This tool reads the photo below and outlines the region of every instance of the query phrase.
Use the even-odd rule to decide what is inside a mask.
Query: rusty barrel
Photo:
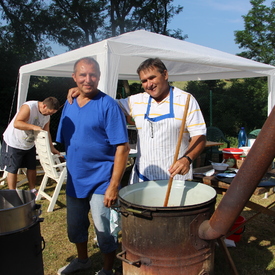
[[[164,180],[161,181],[150,181],[138,183],[124,187],[119,191],[120,209],[122,220],[122,250],[117,256],[123,263],[123,275],[159,275],[184,274],[188,275],[209,274],[213,274],[214,256],[214,245],[213,241],[203,240],[198,237],[198,228],[203,221],[208,220],[214,211],[216,199],[216,191],[211,187],[200,183],[189,181],[173,181],[168,207],[163,207],[168,181]]]

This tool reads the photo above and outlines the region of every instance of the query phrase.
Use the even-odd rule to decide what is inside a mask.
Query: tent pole
[[[212,126],[212,90],[210,90],[210,126]]]

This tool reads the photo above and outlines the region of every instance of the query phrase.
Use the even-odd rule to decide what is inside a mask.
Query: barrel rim
[[[0,195],[1,197],[1,193],[7,193],[16,192],[20,194],[20,193],[24,194],[28,194],[29,197],[30,195],[29,201],[25,202],[20,205],[7,208],[0,208],[0,213],[4,211],[15,211],[20,208],[25,207],[30,204],[33,205],[35,205],[35,198],[36,198],[35,194],[30,191],[26,190],[14,190],[7,189],[3,190],[0,190]],[[20,199],[22,199],[21,197]]]
[[[145,184],[149,182],[157,182],[163,184],[169,181],[165,180],[158,180],[156,181],[148,181],[136,183],[132,185],[129,185],[124,187],[120,190],[118,195],[119,199],[119,202],[126,205],[127,207],[131,207],[137,209],[148,210],[153,212],[154,211],[170,211],[187,210],[185,211],[201,208],[211,204],[216,201],[217,194],[216,190],[212,187],[208,185],[201,183],[193,181],[187,181],[189,180],[184,181],[186,183],[191,184],[198,184],[209,190],[213,191],[213,197],[212,197],[208,200],[204,202],[192,205],[178,206],[166,206],[168,207],[160,206],[147,206],[135,203],[130,202],[125,199],[121,196],[121,191],[129,186],[131,186],[139,184]],[[181,185],[183,181],[177,180],[174,180],[173,183],[181,183]]]

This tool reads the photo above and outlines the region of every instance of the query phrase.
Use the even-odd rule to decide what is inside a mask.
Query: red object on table
[[[237,168],[236,164],[238,159],[241,159],[241,155],[244,153],[242,149],[236,148],[224,148],[222,151],[223,155],[223,159],[234,159],[235,163],[233,167]]]

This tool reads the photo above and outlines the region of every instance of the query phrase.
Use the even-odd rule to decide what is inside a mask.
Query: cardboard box
[[[245,160],[242,160],[238,159],[236,165],[238,169],[240,168],[244,161]]]

